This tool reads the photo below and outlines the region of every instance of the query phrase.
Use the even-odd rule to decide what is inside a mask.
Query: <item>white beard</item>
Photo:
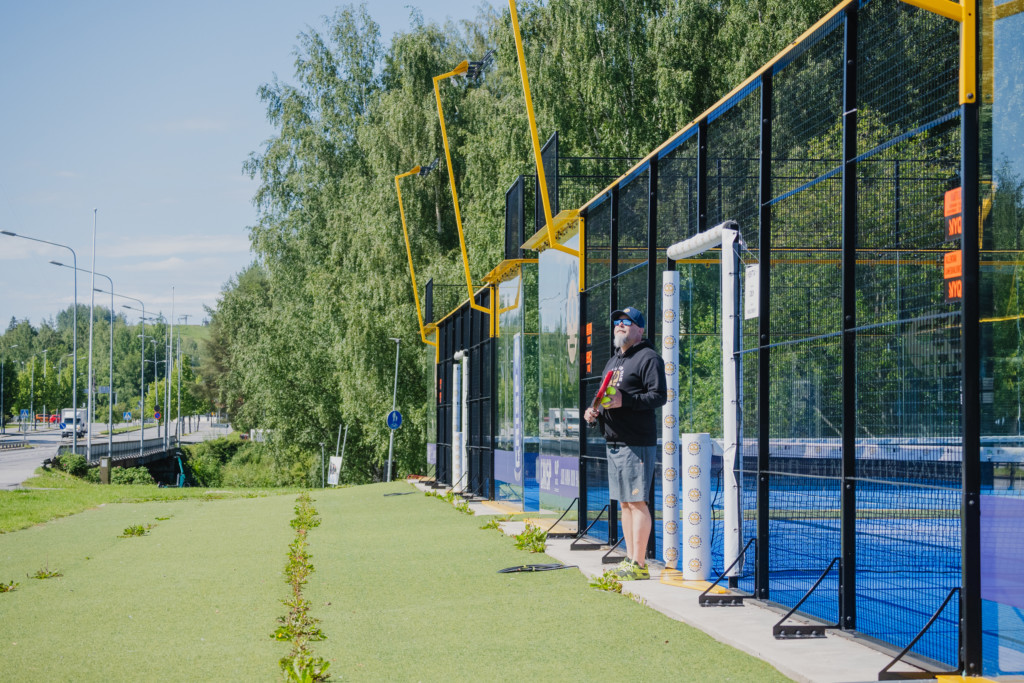
[[[616,349],[622,350],[623,346],[627,345],[629,336],[627,332],[627,334],[615,335],[613,342],[615,350]]]

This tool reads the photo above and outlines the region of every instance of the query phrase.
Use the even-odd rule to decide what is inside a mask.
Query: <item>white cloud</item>
[[[249,238],[242,234],[230,234],[228,235],[184,235],[176,237],[147,237],[143,239],[122,242],[104,249],[105,256],[112,258],[146,258],[195,255],[200,256],[209,256],[244,253],[249,252]]]

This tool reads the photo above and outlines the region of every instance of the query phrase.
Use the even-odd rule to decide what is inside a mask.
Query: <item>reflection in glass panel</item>
[[[981,255],[982,431],[981,565],[982,569],[983,675],[1024,674],[1024,527],[1021,522],[1024,517],[1024,402],[1024,16],[1015,5],[997,5],[992,35],[992,71],[981,80],[992,84],[990,93],[984,93],[983,121],[991,127],[990,133],[983,129],[981,139],[991,139],[991,149],[983,149],[982,187],[983,242]]]
[[[539,255],[539,305],[540,327],[538,356],[540,440],[536,471],[541,508],[563,511],[578,494],[579,420],[579,365],[583,343],[579,326],[579,285],[578,258],[564,252],[548,249]],[[569,239],[565,246],[576,250],[579,243],[578,234]]]

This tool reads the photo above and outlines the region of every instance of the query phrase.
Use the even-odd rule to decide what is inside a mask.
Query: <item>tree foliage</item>
[[[390,411],[396,337],[403,339],[398,371],[398,406],[405,418],[394,448],[401,473],[423,471],[433,392],[433,350],[420,344],[393,177],[444,154],[431,78],[494,48],[495,62],[477,83],[458,76],[441,82],[440,89],[472,273],[477,280],[503,257],[503,193],[516,176],[534,171],[510,15],[487,10],[459,24],[429,24],[413,9],[409,28],[385,45],[365,6],[345,6],[320,28],[300,34],[293,83],[274,80],[259,90],[276,133],[245,162],[245,170],[261,184],[254,198],[261,217],[250,233],[256,262],[227,283],[213,311],[201,392],[229,414],[236,427],[273,429],[274,442],[298,451],[266,446],[261,457],[319,464],[320,444],[336,445],[340,424],[349,427],[343,479],[358,482],[382,478],[389,436],[384,417]],[[531,0],[518,5],[541,139],[558,129],[564,155],[640,157],[688,122],[830,8],[829,0],[760,1]],[[447,170],[443,160],[437,172],[401,181],[412,255],[420,283],[461,284],[464,280]]]

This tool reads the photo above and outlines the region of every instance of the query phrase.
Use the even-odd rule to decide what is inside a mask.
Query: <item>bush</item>
[[[110,478],[111,484],[132,485],[153,485],[155,482],[149,472],[145,467],[126,468],[124,467],[116,467],[111,469]]]
[[[72,453],[61,455],[57,462],[57,467],[62,470],[73,476],[80,477],[84,476],[89,468],[86,460],[83,455]]]

